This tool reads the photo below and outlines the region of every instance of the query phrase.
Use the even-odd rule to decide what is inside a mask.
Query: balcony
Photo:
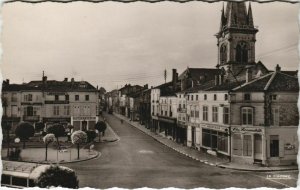
[[[69,101],[67,100],[52,100],[54,101],[50,100],[46,100],[45,103],[46,104],[69,104]]]
[[[39,121],[40,120],[40,116],[36,115],[37,116],[31,116],[23,115],[23,120],[26,121]]]

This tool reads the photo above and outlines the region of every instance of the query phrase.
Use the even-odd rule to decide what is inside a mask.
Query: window
[[[167,116],[168,115],[166,110],[165,112],[165,116]]]
[[[33,116],[33,107],[31,106],[25,107],[25,108],[24,112],[25,111],[24,115],[29,116]]]
[[[208,107],[207,106],[203,106],[203,121],[208,121]]]
[[[64,106],[64,115],[70,115],[70,106]]]
[[[224,96],[224,100],[227,101],[228,99],[228,94],[225,94]]]
[[[75,116],[79,116],[80,114],[80,107],[78,106],[74,106],[74,114]]]
[[[75,101],[79,101],[79,95],[75,95]]]
[[[191,95],[191,101],[193,101],[193,97],[195,96]]]
[[[24,101],[32,101],[32,94],[26,94],[28,95],[24,95]]]
[[[279,136],[277,135],[271,135],[270,138],[270,157],[279,157]]]
[[[279,108],[274,108],[273,107],[272,112],[273,126],[279,126]]]
[[[204,94],[204,100],[207,100],[207,96],[208,95]]]
[[[69,95],[65,95],[65,100],[68,101],[69,101]]]
[[[8,175],[2,174],[1,180],[1,184],[5,184],[10,185],[10,176]]]
[[[188,95],[187,95],[187,99],[188,101],[190,96]]]
[[[217,98],[217,95],[215,93],[214,95],[214,99],[216,102]]]
[[[194,110],[191,110],[191,117],[192,117],[196,116],[194,114]]]
[[[213,106],[212,109],[212,121],[214,122],[218,122],[218,107]]]
[[[12,185],[24,187],[27,187],[27,178],[16,177],[12,176]]]
[[[195,117],[198,118],[199,118],[199,108],[197,107],[195,107]]]
[[[53,115],[57,116],[58,114],[59,116],[59,106],[53,106]]]
[[[226,63],[227,59],[227,51],[226,44],[222,44],[221,48],[220,49],[220,58],[221,64],[222,64]]]
[[[58,101],[59,99],[59,95],[55,95],[55,101]]]
[[[196,101],[198,101],[198,95],[196,95]]]
[[[206,129],[202,129],[202,142],[203,146],[210,147],[211,147],[211,137],[210,130]]]
[[[275,101],[277,99],[277,95],[270,95],[270,99],[273,101]]]
[[[18,113],[18,107],[16,105],[12,105],[11,108],[11,115],[12,117],[16,117]]]
[[[185,104],[183,104],[183,109],[185,109]]]
[[[242,125],[253,125],[253,108],[249,107],[243,107],[242,110]]]
[[[89,106],[85,106],[84,105],[83,110],[84,115],[90,115],[90,107]]]
[[[223,107],[223,123],[225,124],[229,124],[229,108],[227,107]]]
[[[237,62],[241,62],[245,63],[248,62],[248,46],[246,42],[239,42],[236,47],[236,60]]]
[[[225,152],[228,152],[228,138],[227,134],[222,132],[218,132],[218,150]]]
[[[161,114],[163,117],[163,110],[161,110]]]
[[[12,93],[11,102],[17,102],[17,93]]]
[[[89,101],[89,95],[85,95],[85,100],[88,101]]]
[[[244,100],[246,101],[250,101],[251,99],[251,98],[250,94],[246,93],[248,94],[244,94]]]
[[[251,135],[244,135],[243,144],[243,156],[252,156],[252,142]]]

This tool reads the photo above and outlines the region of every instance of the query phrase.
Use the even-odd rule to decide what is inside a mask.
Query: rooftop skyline
[[[222,2],[214,3],[192,2],[183,4],[164,2],[152,4],[139,2],[127,4],[108,2],[96,4],[81,2],[75,2],[66,4],[56,3],[45,3],[35,4],[16,2],[3,5],[3,23],[2,44],[3,52],[2,69],[3,79],[9,78],[12,83],[28,82],[32,80],[41,80],[43,69],[49,80],[64,80],[65,77],[88,81],[95,86],[102,86],[108,91],[123,86],[127,83],[142,85],[148,83],[150,88],[165,82],[163,72],[166,68],[168,72],[167,81],[171,80],[171,69],[176,68],[179,74],[187,67],[193,68],[198,67],[215,68],[217,61],[217,40],[214,35],[218,32],[221,16]],[[256,61],[261,61],[272,71],[278,63],[285,70],[298,70],[298,62],[297,46],[298,38],[298,6],[294,4],[274,2],[265,4],[251,3],[254,20],[254,25],[258,27],[256,46]]]

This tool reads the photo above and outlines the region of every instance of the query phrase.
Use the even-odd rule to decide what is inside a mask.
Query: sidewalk
[[[218,167],[223,168],[246,171],[259,171],[263,172],[270,171],[279,171],[294,170],[298,170],[298,166],[290,166],[270,167],[262,167],[254,165],[242,164],[229,162],[228,160],[219,158],[215,156],[201,152],[197,150],[184,146],[155,133],[152,132],[141,125],[137,122],[129,121],[129,119],[119,114],[114,113],[115,116],[125,121],[153,138],[159,142],[172,149],[193,159],[209,165]]]

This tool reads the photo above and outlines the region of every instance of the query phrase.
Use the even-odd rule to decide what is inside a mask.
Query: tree
[[[89,143],[93,141],[95,140],[93,139],[95,139],[97,134],[96,133],[96,132],[92,130],[88,130],[87,132],[86,130],[87,138],[87,142]]]
[[[78,188],[79,186],[79,182],[76,175],[75,171],[69,168],[61,166],[48,166],[48,168],[43,172],[41,174],[35,181],[35,183],[38,187],[42,188],[57,187],[73,188]]]
[[[101,139],[101,133],[103,133],[104,134],[107,127],[105,122],[103,121],[98,121],[95,125],[95,129],[98,130],[99,134],[98,133],[99,137],[99,143]]]
[[[6,121],[5,122],[2,116],[1,126],[3,130],[4,131],[6,132],[7,140],[7,147],[8,145],[7,150],[7,157],[9,157],[10,145],[10,131],[12,126]]]
[[[34,128],[30,123],[26,122],[22,122],[18,124],[15,130],[15,135],[20,138],[21,141],[23,141],[23,149],[25,149],[25,144],[27,139],[28,140],[29,138],[34,136]]]
[[[45,126],[43,122],[39,122],[35,124],[35,131],[38,132],[39,132],[43,130]]]
[[[45,161],[47,161],[47,153],[48,145],[53,142],[54,142],[55,138],[55,135],[51,133],[46,135],[43,137],[43,139],[45,146]]]
[[[55,124],[51,125],[47,130],[47,133],[51,133],[54,134],[55,137],[57,141],[58,149],[60,145],[59,143],[59,139],[57,138],[64,136],[65,136],[65,129],[63,125],[59,124]]]
[[[78,160],[79,158],[79,148],[80,144],[86,143],[87,139],[87,134],[84,132],[80,130],[78,131],[76,131],[72,133],[71,137],[72,143],[77,145],[78,155]]]

